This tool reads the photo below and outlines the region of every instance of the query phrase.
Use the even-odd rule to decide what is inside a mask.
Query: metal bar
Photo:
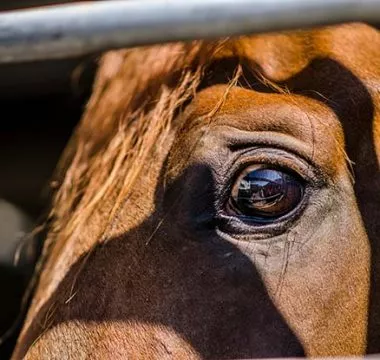
[[[380,20],[380,0],[149,0],[133,1],[111,0],[110,1],[82,3],[10,12],[0,13],[0,63],[63,58],[73,57],[112,49],[175,41],[183,41],[197,39],[210,39],[229,36],[318,26],[353,21],[375,22]]]

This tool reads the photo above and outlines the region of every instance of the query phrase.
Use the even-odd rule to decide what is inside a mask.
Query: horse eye
[[[229,204],[233,211],[239,215],[250,217],[259,222],[269,222],[274,220],[289,213],[299,205],[303,197],[304,191],[304,183],[299,177],[281,169],[271,168],[260,165],[255,165],[247,168],[238,178],[233,187]]]

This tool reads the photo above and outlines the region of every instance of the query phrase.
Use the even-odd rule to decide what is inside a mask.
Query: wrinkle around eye
[[[333,166],[329,165],[333,160],[328,151],[320,156],[310,144],[300,139],[294,137],[288,134],[270,131],[249,131],[240,129],[234,126],[223,124],[215,124],[210,131],[205,134],[203,140],[203,144],[212,144],[212,147],[226,147],[232,152],[237,152],[246,149],[257,147],[268,147],[286,151],[299,157],[311,165],[317,172],[322,182],[329,183],[334,183],[341,166],[346,167],[345,158],[342,158],[341,164],[334,162]]]

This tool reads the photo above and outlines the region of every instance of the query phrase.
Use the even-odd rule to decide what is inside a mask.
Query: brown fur
[[[378,169],[380,146],[378,80],[380,76],[380,36],[376,30],[360,23],[313,30],[228,39],[215,43],[200,42],[159,46],[111,52],[103,57],[92,96],[81,123],[62,160],[56,180],[59,184],[50,215],[51,226],[42,261],[43,267],[37,290],[13,358],[41,359],[82,358],[229,358],[313,355],[355,355],[380,351],[377,339],[380,333],[377,257],[377,218],[380,213],[377,199],[380,188]],[[272,157],[265,151],[249,155],[257,162],[268,162],[302,171],[314,185],[309,201],[299,219],[270,231],[239,234],[217,227],[203,215],[213,213],[216,217],[222,186],[227,183],[231,160],[230,147],[241,142],[272,149]],[[352,180],[349,158],[354,161],[355,185]]]

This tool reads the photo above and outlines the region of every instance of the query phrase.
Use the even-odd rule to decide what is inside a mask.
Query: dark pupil
[[[244,177],[240,179],[234,194],[233,199],[234,205],[242,215],[266,219],[272,219],[284,215],[294,209],[300,202],[302,198],[304,189],[302,183],[294,176],[281,170],[265,168],[259,168],[247,173]]]

